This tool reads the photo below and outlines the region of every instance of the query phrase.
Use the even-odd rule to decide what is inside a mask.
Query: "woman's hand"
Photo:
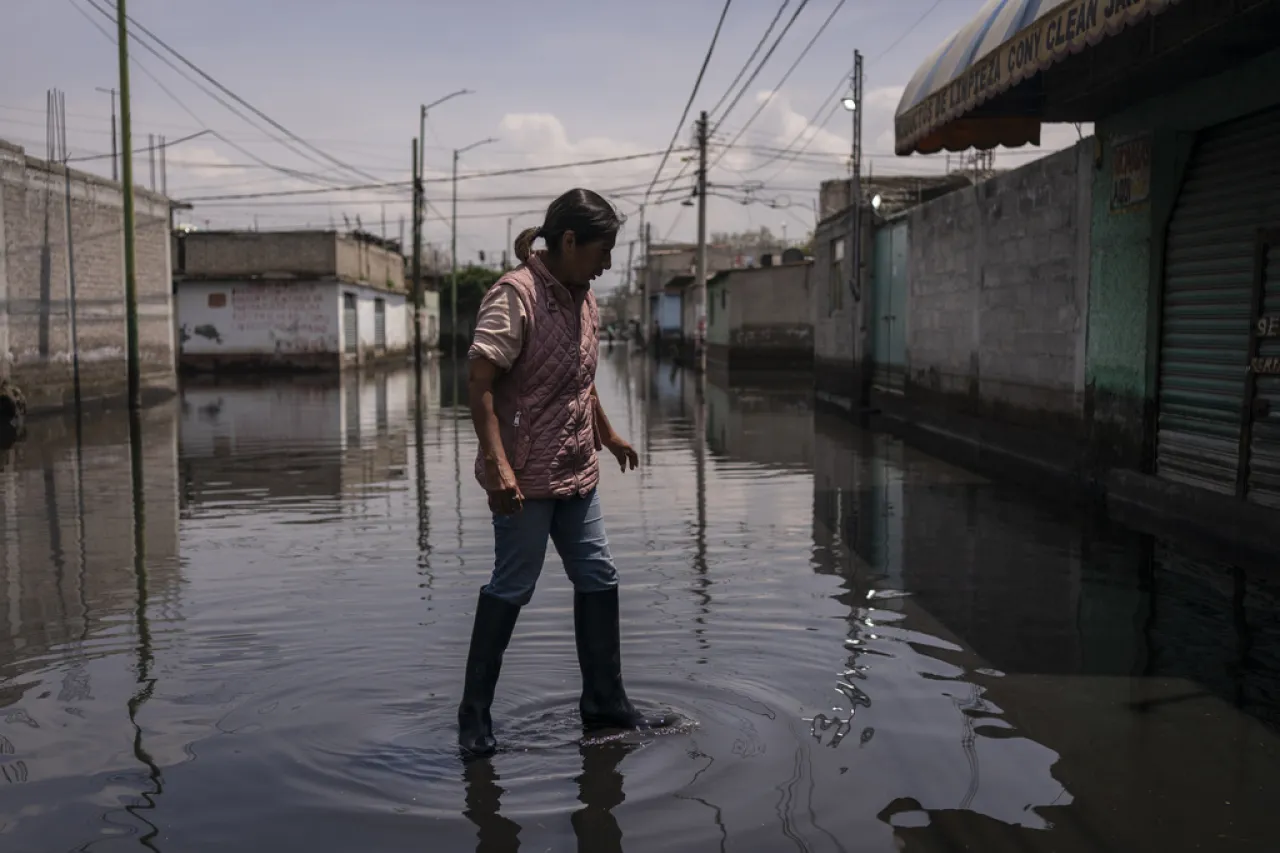
[[[489,459],[485,461],[486,486],[491,512],[502,515],[511,515],[521,511],[524,499],[514,474],[507,460],[501,457],[497,459]]]
[[[625,473],[628,469],[628,465],[631,470],[637,469],[639,461],[638,455],[630,444],[615,434],[602,439],[602,445],[611,452],[620,464],[620,469]]]

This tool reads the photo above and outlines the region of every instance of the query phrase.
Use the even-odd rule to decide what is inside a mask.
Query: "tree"
[[[458,270],[457,284],[458,290],[458,310],[460,317],[475,316],[478,312],[480,304],[485,294],[501,276],[500,272],[486,267],[475,265],[468,265]]]

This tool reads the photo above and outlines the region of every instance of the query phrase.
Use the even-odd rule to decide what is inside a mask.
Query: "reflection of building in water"
[[[797,390],[775,387],[722,386],[709,382],[705,386],[706,408],[706,438],[713,452],[721,456],[775,467],[807,470],[812,469],[814,440],[812,394],[806,385]]]
[[[137,601],[138,580],[134,567],[134,514],[128,417],[122,413],[96,415],[84,422],[81,451],[77,457],[74,422],[42,421],[31,425],[28,440],[0,456],[0,605],[0,666],[10,678],[8,689],[0,689],[0,708],[13,702],[25,687],[20,673],[49,666],[48,656],[56,648],[83,642],[101,634],[119,638],[121,620],[130,620]],[[179,577],[178,554],[177,420],[174,405],[165,405],[142,413],[146,567],[153,625],[176,618]],[[63,702],[85,697],[90,686],[70,680],[64,686]],[[99,642],[94,653],[114,650]]]
[[[405,478],[415,390],[411,368],[277,379],[263,383],[214,381],[189,385],[183,389],[181,431],[182,463],[189,498],[196,502],[218,500],[220,494],[251,491],[269,498],[341,495],[348,487]],[[424,387],[437,385],[435,364],[424,364]]]
[[[814,444],[814,521],[815,557],[823,569],[852,578],[858,571],[866,575],[864,582],[878,589],[902,589],[904,448],[893,439],[852,429],[846,421],[824,414],[815,415]]]

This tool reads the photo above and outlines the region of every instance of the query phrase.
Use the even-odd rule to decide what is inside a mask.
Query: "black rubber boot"
[[[647,717],[636,710],[627,697],[621,675],[618,591],[616,587],[608,591],[589,593],[574,593],[574,618],[578,657],[583,680],[583,690],[580,702],[580,711],[584,725],[589,729],[609,728],[638,729],[660,728],[671,724],[672,719],[665,716]]]
[[[491,707],[504,653],[509,642],[521,607],[481,592],[478,599],[465,675],[464,692],[458,711],[458,741],[463,751],[474,756],[486,756],[494,753],[496,745],[492,732]]]

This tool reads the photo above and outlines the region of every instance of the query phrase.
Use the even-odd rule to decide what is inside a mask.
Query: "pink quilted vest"
[[[538,254],[531,255],[526,263],[503,276],[497,284],[511,285],[523,305],[526,320],[523,349],[511,368],[494,383],[494,405],[504,449],[525,499],[561,498],[586,495],[598,484],[599,472],[597,452],[601,446],[594,419],[594,406],[591,392],[597,368],[599,315],[595,298],[589,288],[579,300],[549,273]],[[486,485],[482,453],[476,453],[475,476],[482,486]]]

